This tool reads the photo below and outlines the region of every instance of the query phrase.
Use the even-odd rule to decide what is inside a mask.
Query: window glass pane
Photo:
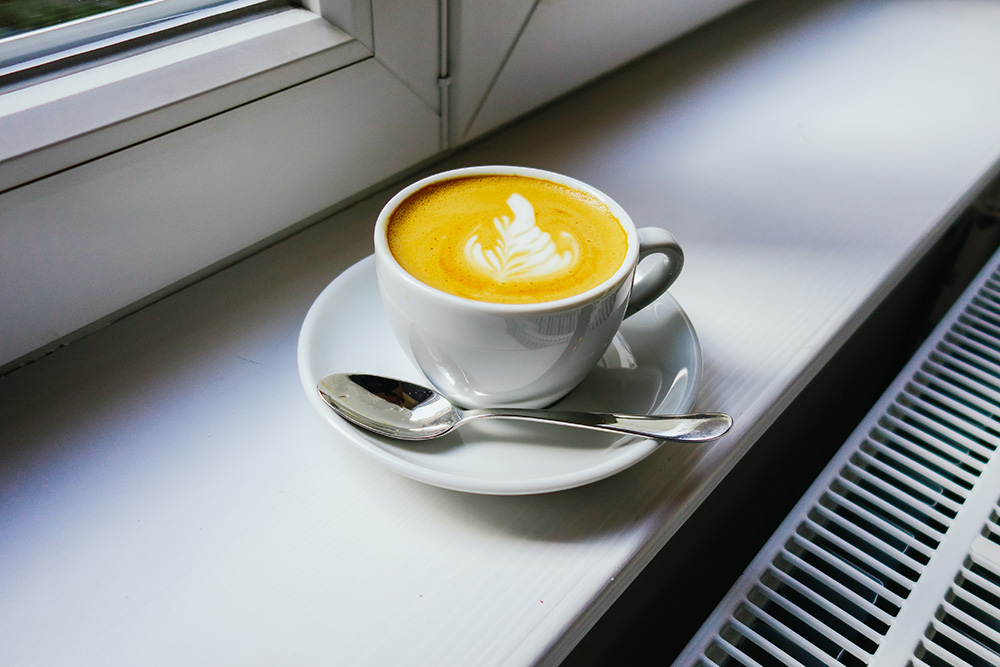
[[[114,39],[138,30],[147,32],[171,21],[188,20],[206,12],[213,12],[212,8],[239,10],[248,7],[273,4],[267,0],[0,0],[0,68],[105,40]]]
[[[89,2],[80,2],[76,0],[0,0],[0,38],[35,30],[118,9],[125,6],[137,4],[146,0],[93,0]]]

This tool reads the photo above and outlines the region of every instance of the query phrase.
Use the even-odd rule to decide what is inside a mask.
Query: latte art
[[[612,277],[624,261],[628,244],[626,231],[604,202],[591,194],[552,181],[524,176],[491,174],[482,176],[465,176],[431,183],[411,194],[393,210],[386,228],[386,238],[391,254],[407,273],[430,286],[460,297],[496,303],[537,303],[557,300],[585,292]]]
[[[514,214],[513,220],[507,215],[492,220],[498,234],[498,239],[492,248],[484,250],[477,233],[471,236],[465,246],[465,255],[471,264],[490,274],[498,283],[510,278],[527,276],[538,277],[554,273],[569,267],[579,259],[579,247],[572,235],[564,231],[559,234],[567,248],[560,253],[549,233],[541,230],[536,224],[534,208],[528,200],[515,192],[507,200],[507,204]]]

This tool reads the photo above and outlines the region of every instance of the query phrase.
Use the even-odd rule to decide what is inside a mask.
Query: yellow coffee
[[[393,212],[386,228],[389,250],[404,269],[419,280],[442,291],[470,299],[500,303],[527,303],[546,302],[578,294],[605,282],[622,264],[627,250],[627,233],[607,206],[591,194],[548,180],[514,175],[465,176],[431,184],[410,195]]]

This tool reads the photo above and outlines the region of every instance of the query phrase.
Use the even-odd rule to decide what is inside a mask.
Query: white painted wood
[[[0,647],[10,664],[282,664],[555,665],[887,292],[940,235],[1000,162],[1000,91],[992,67],[1000,58],[1000,4],[970,0],[790,4],[763,0],[453,157],[446,165],[513,162],[558,170],[590,182],[620,201],[640,224],[666,224],[686,248],[687,266],[672,292],[691,317],[703,345],[706,377],[696,408],[726,410],[737,419],[733,432],[708,448],[665,448],[616,477],[568,492],[526,497],[484,497],[439,490],[394,475],[342,443],[304,400],[296,371],[296,336],[311,301],[338,273],[370,253],[371,222],[394,187],[2,379],[0,385]],[[199,202],[170,202],[175,214],[199,216],[190,234],[209,233],[220,210],[202,214]],[[299,203],[294,187],[253,220],[284,216]],[[231,187],[269,187],[254,179]],[[114,236],[91,240],[96,245],[114,245]]]
[[[502,50],[503,60],[497,64],[498,46],[492,41],[508,34],[510,23],[521,16],[523,10],[505,11],[496,38],[491,30],[468,29],[464,16],[473,13],[480,22],[496,23],[498,10],[490,2],[474,8],[467,1],[462,3],[463,26],[470,34],[459,36],[481,53],[481,71],[467,71],[464,61],[456,85],[469,91],[458,96],[454,130],[462,141],[478,136],[525,112],[553,99],[618,66],[623,64],[738,5],[746,0],[717,0],[703,1],[681,0],[633,0],[611,3],[600,0],[533,2],[529,18],[514,43],[507,42]],[[481,32],[486,32],[492,36],[484,41]]]
[[[438,148],[438,117],[372,58],[354,66],[136,146],[0,195],[0,347],[3,362],[11,361],[244,249],[434,154]],[[259,134],[260,127],[272,128],[268,134]]]

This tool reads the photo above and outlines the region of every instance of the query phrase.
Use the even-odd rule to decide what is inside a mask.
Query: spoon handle
[[[607,431],[664,440],[692,442],[704,442],[716,439],[729,430],[733,422],[731,416],[721,413],[706,413],[664,416],[648,415],[636,415],[508,408],[466,410],[461,412],[463,419],[502,418],[576,426],[594,430]]]

